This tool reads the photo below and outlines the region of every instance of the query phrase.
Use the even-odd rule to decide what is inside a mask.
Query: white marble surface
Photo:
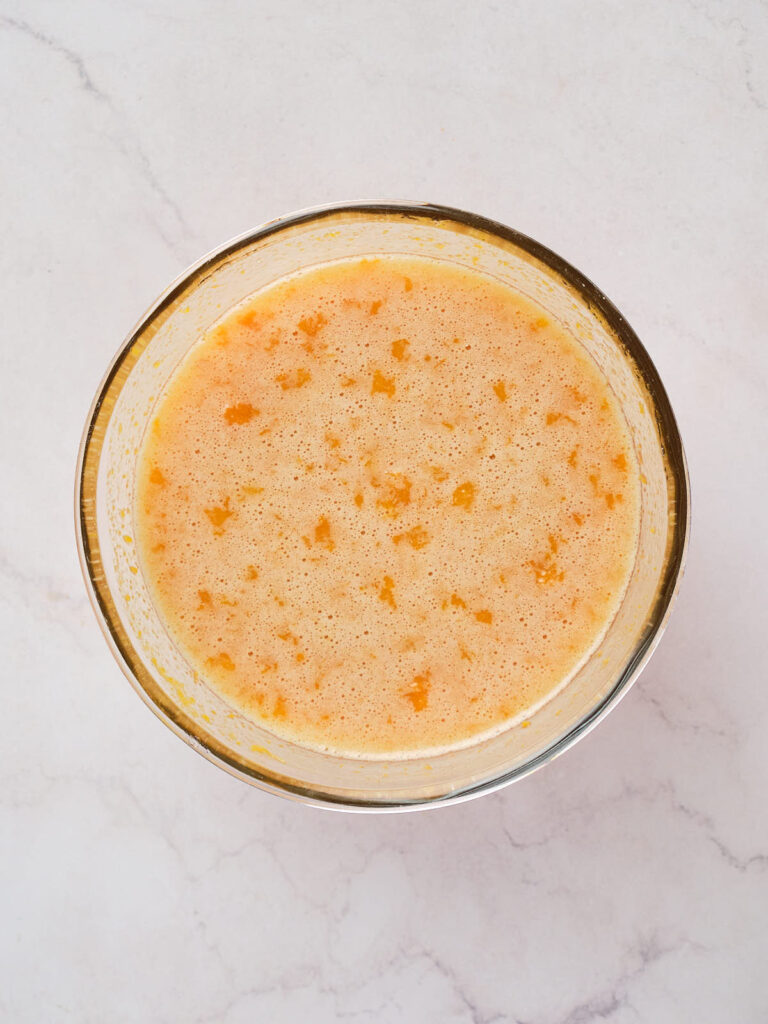
[[[143,0],[0,0],[2,314],[0,410],[3,425],[0,559],[2,615],[0,1019],[15,1023],[223,1022],[530,1024],[768,1021],[768,815],[768,682],[765,664],[767,365],[765,336],[768,149],[768,10],[757,1],[508,3]],[[535,236],[575,263],[614,299],[644,339],[666,382],[686,441],[693,483],[694,526],[686,578],[665,640],[633,692],[588,739],[537,775],[492,797],[428,814],[364,817],[308,809],[253,791],[210,766],[160,725],[132,692],[105,646],[85,597],[75,552],[71,496],[77,445],[90,398],[110,357],[137,316],[183,267],[230,235],[298,207],[340,198],[426,198],[486,213]]]

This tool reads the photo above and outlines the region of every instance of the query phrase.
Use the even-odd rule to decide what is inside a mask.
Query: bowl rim
[[[683,444],[669,398],[651,357],[623,315],[601,290],[561,256],[529,236],[489,218],[452,207],[428,202],[386,200],[332,203],[306,208],[267,222],[237,236],[208,252],[176,277],[132,328],[112,359],[98,387],[87,416],[78,451],[75,485],[75,525],[79,559],[90,602],[108,645],[123,672],[144,702],[166,726],[206,759],[235,777],[267,792],[311,805],[347,811],[390,812],[417,810],[462,802],[498,790],[528,775],[567,750],[597,725],[628,691],[647,662],[664,632],[682,576],[690,535],[690,482]],[[671,525],[664,568],[646,627],[631,656],[608,693],[569,730],[523,764],[490,778],[444,794],[414,799],[364,799],[331,793],[243,764],[216,743],[208,742],[202,729],[185,716],[175,714],[171,704],[162,707],[140,682],[110,611],[111,596],[106,581],[95,572],[93,551],[99,551],[95,517],[89,517],[89,506],[95,502],[95,484],[88,481],[86,471],[90,464],[97,470],[106,429],[98,436],[95,427],[113,380],[143,334],[190,284],[239,250],[289,228],[344,213],[445,221],[497,238],[546,266],[570,287],[601,318],[637,369],[650,395],[673,494],[669,515]]]

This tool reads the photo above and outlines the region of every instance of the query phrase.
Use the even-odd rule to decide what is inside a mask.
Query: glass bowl
[[[170,286],[129,335],[106,373],[90,411],[79,454],[76,491],[76,527],[81,564],[96,616],[118,662],[139,695],[167,726],[207,759],[252,785],[309,803],[355,810],[405,810],[454,802],[500,788],[545,764],[590,730],[624,695],[652,652],[664,629],[682,570],[689,529],[689,487],[684,452],[669,400],[653,363],[634,332],[610,301],[572,266],[532,239],[483,217],[430,204],[377,202],[328,206],[295,213],[243,235],[204,257]],[[146,425],[163,387],[186,352],[215,320],[250,293],[293,271],[340,258],[394,253],[437,257],[489,273],[535,300],[585,347],[608,379],[622,407],[641,467],[642,499],[639,549],[625,597],[600,646],[567,685],[526,721],[462,749],[427,758],[368,760],[322,753],[278,738],[228,705],[192,670],[167,634],[138,566],[132,527],[136,459]]]

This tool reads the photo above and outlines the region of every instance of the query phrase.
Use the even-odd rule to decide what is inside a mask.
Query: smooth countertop
[[[766,940],[768,905],[768,675],[766,671],[768,363],[765,340],[768,147],[768,10],[756,3],[587,3],[228,2],[4,0],[0,11],[2,302],[0,417],[3,422],[0,563],[3,714],[0,718],[0,862],[2,898],[0,1018],[15,1022],[293,1023],[588,1024],[763,1022],[768,1019]],[[553,764],[501,793],[453,808],[399,816],[351,816],[294,805],[251,789],[212,767],[164,728],[134,695],[102,639],[85,595],[74,543],[72,496],[76,450],[91,397],[117,346],[147,306],[185,266],[228,237],[296,208],[338,199],[424,198],[487,214],[539,239],[580,268],[621,308],[646,344],[667,385],[687,447],[693,490],[693,529],[687,571],[666,636],[635,688],[594,732]]]

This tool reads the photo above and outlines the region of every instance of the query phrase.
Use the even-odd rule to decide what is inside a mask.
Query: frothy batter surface
[[[602,375],[579,345],[534,305],[489,277],[439,261],[387,257],[325,265],[265,289],[229,314],[192,349],[162,395],[139,457],[136,528],[142,567],[171,635],[194,668],[232,705],[281,736],[315,746],[358,755],[407,754],[460,744],[529,712],[558,688],[599,641],[619,603],[635,557],[639,512],[638,467],[623,418]]]

